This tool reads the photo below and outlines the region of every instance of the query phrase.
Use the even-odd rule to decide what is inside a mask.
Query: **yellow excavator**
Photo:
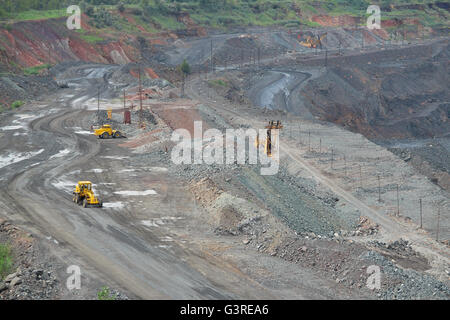
[[[322,41],[326,38],[327,34],[327,33],[324,34],[320,36],[320,35],[307,36],[306,39],[306,41],[300,41],[300,44],[306,47],[311,48],[318,48],[322,49]]]
[[[267,134],[266,138],[264,142],[264,150],[268,157],[272,157],[272,152],[275,142],[278,142],[279,140],[278,136],[276,135],[278,131],[273,131],[271,130],[278,129],[278,130],[283,128],[283,127],[282,123],[278,120],[279,121],[269,121],[269,124],[265,127],[267,130]],[[259,149],[260,142],[259,137],[257,137],[255,143],[255,147]]]
[[[79,181],[77,185],[76,184],[75,189],[73,193],[73,202],[74,202],[80,205],[83,205],[84,208],[93,207],[101,208],[103,205],[101,201],[96,197],[92,188],[92,183],[89,181]]]

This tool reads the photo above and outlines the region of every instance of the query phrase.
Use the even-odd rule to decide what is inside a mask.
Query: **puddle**
[[[4,131],[8,131],[22,129],[26,129],[26,127],[22,125],[14,125],[16,126],[12,125],[14,126],[9,126],[1,127],[0,130]]]
[[[45,149],[41,149],[41,150],[33,152],[14,153],[14,152],[4,156],[0,155],[0,168],[20,162],[31,158],[43,152],[44,150]]]
[[[151,195],[155,195],[157,194],[156,191],[152,190],[148,190],[144,191],[117,191],[113,193],[120,195],[135,196],[142,196]]]
[[[49,159],[59,158],[63,157],[71,152],[71,150],[67,149],[65,149],[60,151],[56,154],[51,156]]]
[[[82,130],[78,131],[75,131],[75,134],[86,135],[91,135],[92,133],[93,132]]]
[[[64,191],[70,193],[74,190],[74,188],[77,183],[75,182],[70,181],[66,180],[60,180],[56,182],[53,182],[52,185],[56,188]]]
[[[125,207],[123,206],[125,206],[123,202],[105,202],[104,204],[103,202],[103,207],[106,208],[117,209],[121,209]]]
[[[122,160],[127,159],[130,157],[126,156],[104,156],[101,158],[116,160]]]
[[[154,172],[167,172],[168,170],[167,168],[163,167],[149,167],[144,169],[146,169],[146,170]]]
[[[149,220],[143,220],[142,219],[141,224],[148,227],[159,227],[168,223],[171,222],[182,219],[184,218],[178,217],[160,217],[162,218],[157,218]],[[170,242],[174,240],[170,237],[166,236],[161,241]]]

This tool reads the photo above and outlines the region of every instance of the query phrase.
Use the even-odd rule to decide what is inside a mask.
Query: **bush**
[[[99,300],[116,300],[117,296],[115,294],[111,294],[109,287],[102,287],[98,293],[97,294]]]
[[[93,6],[88,6],[86,9],[86,15],[90,16],[88,17],[93,17],[95,13],[95,10]]]
[[[12,109],[15,109],[21,107],[24,103],[23,101],[17,100],[18,101],[14,101],[11,106]]]
[[[125,12],[125,7],[124,2],[123,4],[122,2],[118,4],[117,7],[118,11],[122,13]]]
[[[12,252],[9,246],[5,244],[0,244],[0,279],[2,279],[10,273],[12,269],[13,265],[12,256]]]

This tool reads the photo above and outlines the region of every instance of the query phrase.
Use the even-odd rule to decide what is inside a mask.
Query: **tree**
[[[179,72],[182,74],[182,97],[184,96],[185,88],[185,80],[187,75],[191,73],[191,68],[185,58],[183,61],[178,67]]]
[[[125,6],[123,2],[120,2],[117,7],[118,11],[121,13],[125,12]]]

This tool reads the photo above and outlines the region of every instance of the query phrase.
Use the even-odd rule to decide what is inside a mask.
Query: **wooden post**
[[[321,153],[321,148],[322,140],[320,137],[319,148],[319,153]]]

